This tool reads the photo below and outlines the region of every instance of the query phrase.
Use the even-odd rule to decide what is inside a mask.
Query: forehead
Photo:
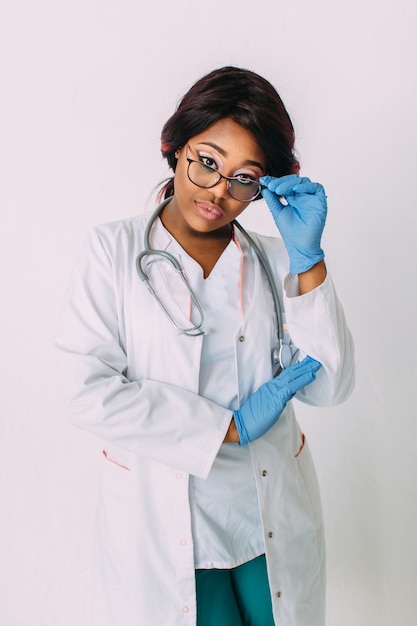
[[[265,154],[250,131],[241,126],[229,118],[225,118],[216,122],[200,133],[192,137],[189,141],[193,147],[201,147],[205,146],[213,149],[221,154],[226,159],[237,163],[249,161],[253,161],[260,164],[264,167],[266,160]]]

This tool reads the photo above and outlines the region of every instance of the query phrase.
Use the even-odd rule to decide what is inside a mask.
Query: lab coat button
[[[241,342],[245,341],[245,337],[243,335],[239,337],[239,342]]]
[[[276,596],[277,598],[281,598],[282,594],[281,591],[277,591],[279,592],[276,592]]]
[[[268,475],[268,471],[264,469],[262,472],[262,476],[264,477]]]
[[[184,538],[180,540],[180,545],[185,546],[187,543],[185,539]]]
[[[182,479],[182,475],[181,473],[177,473],[175,477],[176,477],[177,481],[178,480]]]
[[[182,609],[183,613],[188,613],[189,611],[189,607],[187,606],[183,606]]]
[[[271,531],[268,532],[268,537],[271,538],[273,537],[273,532]]]

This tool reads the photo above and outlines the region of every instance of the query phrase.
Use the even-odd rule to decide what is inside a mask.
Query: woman
[[[292,124],[281,100],[269,82],[247,70],[227,66],[206,75],[191,88],[162,130],[162,152],[175,174],[161,190],[164,201],[148,230],[149,247],[172,255],[184,271],[193,295],[164,255],[142,254],[148,214],[100,226],[90,232],[76,265],[58,330],[57,345],[66,398],[72,422],[105,440],[97,518],[93,622],[95,626],[223,626],[320,626],[324,624],[324,543],[319,494],[309,450],[293,414],[292,396],[312,405],[329,406],[347,399],[353,387],[353,346],[344,315],[327,271],[320,241],[326,218],[326,198],[322,186],[298,175]],[[253,247],[232,221],[262,192],[283,239],[252,235],[268,260],[285,314],[286,363],[283,371],[271,357],[277,331],[271,287]],[[138,274],[156,290],[152,295]]]

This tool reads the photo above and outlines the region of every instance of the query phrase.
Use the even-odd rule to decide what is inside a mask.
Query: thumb
[[[276,194],[268,189],[264,188],[262,191],[262,195],[266,202],[270,210],[274,217],[277,217],[281,211],[284,207],[279,198]]]

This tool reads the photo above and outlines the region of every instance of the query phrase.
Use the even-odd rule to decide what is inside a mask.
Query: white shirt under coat
[[[233,568],[262,554],[265,550],[256,486],[249,447],[227,442],[221,446],[207,478],[203,479],[196,476],[190,476],[190,500],[194,548],[195,568]],[[199,394],[225,407],[232,409],[238,408],[237,375],[234,354],[234,337],[240,326],[250,302],[249,294],[253,288],[253,264],[250,257],[244,262],[244,253],[233,237],[206,279],[201,266],[193,260],[175,240],[170,238],[170,243],[165,249],[179,260],[193,291],[197,296],[204,313],[203,340],[201,356]]]

